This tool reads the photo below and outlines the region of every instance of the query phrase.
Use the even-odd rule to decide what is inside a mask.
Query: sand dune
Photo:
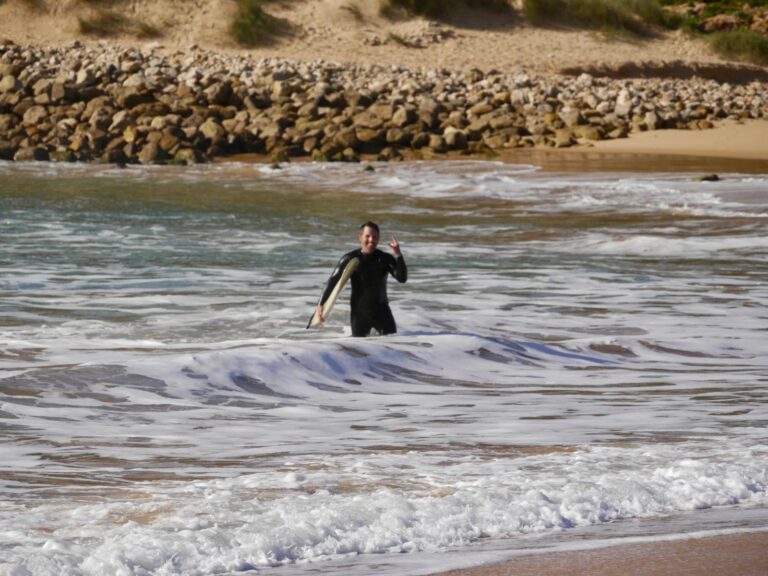
[[[128,45],[155,43],[170,49],[184,49],[194,42],[205,48],[237,52],[247,51],[258,57],[274,56],[302,60],[322,59],[343,62],[397,64],[409,67],[462,69],[467,68],[515,70],[549,73],[575,67],[617,68],[628,63],[724,64],[722,60],[709,52],[705,44],[680,32],[664,33],[657,38],[643,41],[607,41],[595,32],[564,29],[535,28],[525,24],[519,11],[503,16],[469,12],[455,15],[450,22],[434,22],[422,18],[390,19],[380,15],[379,0],[288,0],[267,4],[269,12],[284,22],[288,31],[271,45],[245,50],[234,43],[229,32],[229,24],[236,10],[234,0],[128,0],[116,5],[121,14],[158,30],[162,35],[154,39],[140,39],[130,33],[118,34],[106,41]],[[74,0],[41,0],[36,4],[22,0],[7,0],[0,4],[0,38],[26,44],[59,44],[78,39],[95,44],[99,39],[85,37],[79,32],[78,18],[86,18],[94,13],[93,4]],[[407,46],[394,39],[405,39]]]

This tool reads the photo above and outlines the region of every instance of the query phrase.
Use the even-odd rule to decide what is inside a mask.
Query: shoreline
[[[719,535],[688,535],[651,542],[610,543],[602,547],[534,553],[525,553],[506,561],[435,573],[430,576],[561,576],[565,574],[596,576],[761,576],[768,574],[768,530]]]
[[[708,130],[659,130],[634,133],[629,138],[596,142],[592,145],[595,150],[615,153],[677,155],[764,161],[768,163],[768,121],[760,120],[741,122],[723,122]]]
[[[614,172],[643,172],[700,173],[702,177],[722,173],[768,174],[768,120],[749,120],[737,123],[725,123],[706,130],[662,130],[632,134],[623,139],[578,145],[568,148],[529,148],[500,150],[493,155],[453,153],[437,155],[426,161],[497,161],[509,164],[533,164],[546,171],[571,172],[609,171]],[[273,159],[263,154],[243,154],[213,159],[218,165],[233,162],[254,163],[274,163]],[[404,160],[424,160],[414,153],[404,154]],[[362,161],[377,161],[376,155],[362,155]],[[311,162],[312,158],[292,158],[289,162]]]

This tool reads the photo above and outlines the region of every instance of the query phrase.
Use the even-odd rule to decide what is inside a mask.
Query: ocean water
[[[232,163],[181,169],[0,163],[0,573],[9,575],[420,574],[518,550],[623,537],[661,538],[690,532],[711,533],[768,529],[768,174],[724,174],[719,182],[700,182],[691,173],[557,172],[530,165],[458,161],[365,165],[253,165]],[[369,217],[382,225],[382,243],[397,234],[409,266],[409,283],[388,285],[399,334],[358,340],[349,336],[346,293],[325,328],[304,328],[337,257],[356,245],[356,227]]]

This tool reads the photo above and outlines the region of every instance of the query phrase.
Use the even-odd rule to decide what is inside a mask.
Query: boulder
[[[387,122],[392,120],[395,112],[395,109],[393,104],[389,102],[379,102],[371,105],[367,110],[368,113],[381,119],[382,123]]]
[[[582,126],[578,126],[574,128],[574,136],[587,140],[594,141],[604,140],[604,132],[602,128],[596,126],[590,125],[584,125]]]
[[[39,124],[49,117],[49,113],[45,106],[35,105],[26,110],[23,116],[23,123],[28,126],[34,126]]]
[[[125,130],[128,125],[133,123],[135,120],[131,112],[127,110],[120,110],[113,115],[111,122],[108,128],[109,132],[121,131]]]
[[[13,160],[18,162],[41,161],[48,161],[50,158],[48,151],[44,147],[35,146],[33,147],[24,147],[17,150],[13,156]]]
[[[405,131],[400,128],[395,127],[389,129],[386,134],[386,142],[393,145],[404,146],[409,144],[413,136],[413,134],[409,132]]]
[[[586,122],[582,115],[580,110],[576,109],[562,109],[558,114],[560,119],[566,127],[572,128],[578,125],[583,124]]]
[[[470,115],[477,117],[485,115],[491,113],[496,109],[490,103],[483,101],[476,104],[469,109]]]
[[[402,160],[403,156],[401,152],[396,148],[392,147],[386,147],[377,155],[377,160],[386,162],[396,160]]]
[[[434,134],[429,135],[429,141],[428,148],[436,152],[442,153],[447,151],[448,147],[445,139],[442,135]]]
[[[576,143],[574,136],[573,130],[569,128],[563,128],[555,130],[553,139],[555,148],[565,148],[570,147]]]
[[[220,123],[213,118],[209,118],[199,127],[199,131],[204,137],[213,142],[226,138],[226,132]]]
[[[53,83],[52,79],[44,78],[36,81],[32,86],[32,93],[36,96],[44,94],[50,94],[51,87]]]
[[[368,145],[366,146],[382,144],[386,142],[386,138],[387,132],[382,128],[375,128],[357,127],[355,130],[355,134],[358,141],[361,145]]]
[[[348,148],[355,149],[359,143],[356,132],[355,128],[346,128],[339,131],[334,137],[333,141],[343,148]]]
[[[447,147],[452,150],[465,150],[468,146],[468,139],[467,135],[464,131],[456,129],[452,127],[447,127],[443,134],[445,141]]]
[[[414,123],[418,117],[416,113],[412,108],[401,106],[396,110],[391,119],[391,123],[394,127],[401,128]]]
[[[118,106],[122,108],[132,109],[141,104],[151,103],[154,99],[152,94],[142,87],[132,86],[118,88],[115,93],[115,100]]]
[[[180,138],[178,136],[171,134],[163,134],[158,142],[159,147],[163,150],[167,152],[171,155],[174,155],[178,150],[180,146],[181,142]]]
[[[16,92],[21,88],[21,84],[18,79],[14,76],[10,75],[5,75],[0,81],[0,93]]]
[[[616,102],[614,108],[614,113],[619,116],[628,116],[632,110],[633,106],[633,98],[631,93],[625,88],[620,91],[616,99]]]
[[[233,91],[231,82],[227,81],[216,82],[204,90],[204,93],[209,102],[213,104],[226,105],[233,95]]]
[[[168,158],[167,153],[155,142],[148,142],[141,150],[138,155],[139,162],[146,165],[164,163]]]
[[[378,129],[384,126],[384,120],[379,116],[368,110],[354,116],[352,120],[353,124],[356,128],[361,128]]]
[[[180,148],[174,157],[174,163],[181,164],[185,164],[189,165],[203,162],[204,158],[198,150],[193,148]]]
[[[57,81],[52,83],[50,90],[50,98],[53,103],[58,103],[64,101],[70,101],[74,100],[75,94],[75,88],[69,84]]]

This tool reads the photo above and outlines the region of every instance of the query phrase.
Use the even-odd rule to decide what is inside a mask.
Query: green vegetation
[[[739,60],[765,66],[768,66],[768,38],[756,32],[745,30],[739,30],[735,31],[714,33],[709,37],[712,49],[717,53],[726,58]]]
[[[100,8],[91,16],[86,18],[78,17],[79,29],[81,33],[88,35],[100,37],[107,37],[125,33],[132,34],[137,37],[144,39],[161,37],[161,33],[158,29],[144,22],[133,20],[110,9]]]
[[[474,9],[492,11],[504,11],[510,8],[508,0],[382,0],[380,12],[385,15],[391,15],[398,9],[403,10],[408,13],[437,19],[446,17],[455,9],[463,7]]]
[[[237,6],[237,13],[230,27],[230,31],[237,42],[242,45],[251,46],[270,43],[281,28],[281,21],[264,11],[261,0],[236,0]]]
[[[103,37],[116,35],[125,31],[129,24],[129,20],[120,14],[111,10],[105,9],[100,9],[93,16],[86,18],[78,17],[79,28],[82,33],[88,35]]]
[[[750,9],[755,8],[768,7],[768,0],[706,0],[702,2],[698,2],[703,8],[699,15],[702,19],[722,14],[729,14],[743,12],[745,7]],[[686,0],[659,0],[663,6],[686,6],[693,9],[696,3]]]
[[[363,14],[359,6],[355,4],[351,3],[343,6],[342,5],[342,9],[350,13],[353,17],[353,18],[359,22],[363,22],[364,18]]]
[[[408,40],[400,35],[393,32],[389,32],[388,37],[391,41],[404,47],[411,48],[417,48],[418,46]]]
[[[556,23],[603,31],[612,35],[650,36],[653,32],[652,26],[674,27],[674,21],[664,10],[657,0],[525,0],[524,5],[525,16],[530,23],[541,26]]]
[[[42,0],[23,0],[23,4],[29,9],[33,11],[44,11],[46,7],[45,6]]]
[[[755,9],[768,8],[768,0],[708,0],[704,2],[693,2],[689,0],[660,0],[661,6],[667,9],[672,18],[676,20],[676,28],[680,28],[688,32],[694,33],[701,29],[702,24],[706,19],[722,15],[737,15],[742,21],[747,28],[752,21],[752,17],[749,12]]]
[[[602,31],[607,37],[620,36],[642,37],[651,35],[660,28],[681,29],[691,34],[706,34],[714,51],[727,58],[764,65],[768,65],[768,36],[749,29],[759,11],[768,11],[768,0],[706,0],[702,3],[689,0],[524,0],[525,17],[531,24],[541,26],[556,24]],[[734,17],[738,30],[713,32],[708,18],[724,15]]]

